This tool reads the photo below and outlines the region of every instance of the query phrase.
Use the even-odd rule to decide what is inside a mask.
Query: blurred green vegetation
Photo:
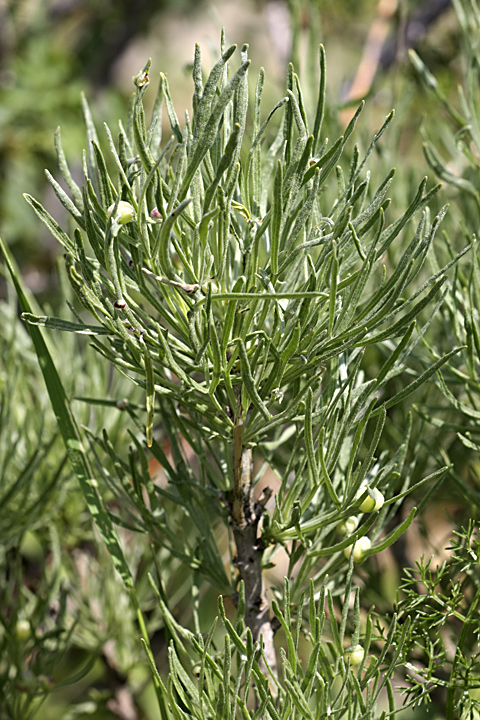
[[[45,199],[46,186],[43,170],[56,164],[52,132],[61,125],[67,153],[79,158],[84,146],[84,132],[80,109],[80,96],[84,91],[108,123],[114,123],[121,114],[125,99],[124,93],[114,83],[113,71],[115,63],[129,41],[147,30],[153,14],[173,5],[177,8],[190,2],[140,0],[136,3],[107,1],[100,3],[87,0],[8,0],[0,5],[0,214],[2,231],[23,267],[32,273],[31,284],[44,292],[54,280],[53,263],[57,250],[40,230],[32,214],[26,213],[22,193],[28,190]]]
[[[72,478],[26,332],[16,320],[16,305],[10,288],[3,284],[0,311],[0,530],[1,534],[0,571],[5,579],[0,592],[0,686],[19,697],[11,718],[46,717],[124,717],[112,701],[122,702],[119,690],[126,687],[137,706],[135,717],[156,718],[148,697],[150,682],[137,641],[133,618],[121,585],[96,537],[80,492]],[[52,133],[59,124],[68,157],[80,159],[85,140],[80,108],[81,91],[89,97],[95,115],[113,126],[123,113],[128,94],[114,69],[133,40],[147,34],[155,19],[181,4],[176,0],[149,2],[8,0],[0,5],[0,232],[14,252],[31,288],[54,304],[66,299],[58,290],[57,249],[21,196],[25,191],[41,199],[57,219],[63,216],[45,181],[43,170],[56,167]],[[369,137],[393,106],[398,116],[377,154],[378,178],[383,177],[385,167],[402,162],[402,182],[394,184],[394,201],[404,208],[422,174],[434,176],[421,149],[425,137],[446,162],[456,162],[453,171],[478,187],[478,146],[469,137],[464,145],[469,152],[458,166],[461,123],[443,102],[431,98],[423,80],[400,46],[391,65],[375,74],[358,137]],[[299,28],[298,64],[309,64],[306,31],[313,20],[327,49],[331,126],[341,125],[341,110],[360,98],[348,98],[349,83],[353,78],[378,7],[374,0],[309,3],[297,0],[290,4]],[[465,62],[476,48],[459,48],[463,36],[452,8],[428,29],[415,48],[451,107],[466,113],[456,87],[466,76]],[[419,474],[447,459],[455,460],[457,477],[471,483],[471,512],[478,512],[478,462],[471,459],[457,435],[462,413],[446,418],[434,407],[429,416],[415,419],[429,425],[419,449]],[[134,392],[125,381],[105,377],[87,349],[65,334],[55,340],[57,357],[68,357],[78,394],[78,378],[85,378],[83,395],[95,395],[95,388],[109,386],[113,398]],[[438,252],[455,254],[477,228],[478,205],[458,184],[444,189],[439,205],[449,198],[453,206],[442,227],[448,241]],[[130,548],[157,643],[156,649],[165,649],[165,630],[148,598],[146,574],[150,566],[149,549],[136,535]],[[407,551],[400,543],[390,576],[381,566],[374,566],[371,579],[371,599],[386,607],[398,587],[399,569]],[[119,412],[98,408],[95,416],[85,409],[84,424],[97,429],[108,427],[111,440],[122,442]],[[400,2],[389,24],[393,33],[421,3]],[[459,341],[474,342],[456,326],[450,335],[436,335],[446,351]],[[447,504],[454,496],[465,516],[465,500],[454,477],[444,492]],[[398,442],[407,412],[399,407],[395,432],[395,415],[391,424],[392,441]],[[166,587],[175,573],[177,590],[180,569],[163,557]],[[476,412],[478,387],[471,381],[463,398]],[[459,295],[465,297],[468,260],[459,269]],[[188,602],[180,589],[172,603],[188,617]],[[44,695],[51,678],[66,686],[52,696]],[[473,414],[462,430],[470,442],[476,418]],[[451,306],[444,307],[442,326],[452,325]],[[153,57],[155,70],[169,72],[160,55]],[[458,376],[470,362],[468,354],[452,372]],[[189,12],[196,0],[183,0],[179,12]],[[226,29],[239,45],[249,37],[233,37],[234,28]],[[381,359],[371,354],[372,375]],[[25,630],[24,645],[11,641]],[[262,3],[250,4],[249,11],[260,12]],[[426,406],[429,397],[421,396],[418,405]],[[443,400],[442,413],[453,409]],[[468,318],[468,302],[460,308]],[[27,664],[34,672],[22,676]],[[153,54],[146,42],[145,56]],[[30,632],[22,623],[28,618]]]
[[[23,203],[22,192],[28,192],[42,200],[49,209],[58,211],[44,178],[44,169],[56,166],[52,133],[60,125],[67,157],[79,158],[85,144],[80,110],[80,93],[85,92],[95,114],[114,128],[131,88],[122,76],[123,64],[135,47],[140,67],[153,54],[155,71],[176,70],[175,53],[191,61],[195,35],[205,34],[204,24],[211,17],[212,9],[208,2],[198,4],[193,0],[142,0],[136,3],[107,1],[100,3],[87,0],[5,0],[0,6],[0,209],[1,229],[20,264],[30,273],[29,283],[42,292],[55,283],[54,258],[58,251]],[[329,60],[329,94],[331,105],[342,106],[357,68],[371,23],[375,20],[378,8],[374,0],[351,2],[289,0],[290,11],[302,35],[312,25],[316,27],[316,37],[325,43]],[[364,121],[366,131],[395,106],[401,118],[396,130],[405,165],[418,165],[418,128],[422,114],[427,108],[400,46],[392,64],[385,72],[380,69],[372,86]],[[284,68],[275,68],[289,53],[288,33],[280,50],[269,58],[261,48],[269,48],[268,37],[277,32],[275,23],[264,33],[269,7],[280,8],[288,18],[288,4],[253,0],[244,6],[243,14],[250,19],[252,37],[236,37],[234,3],[224,0],[218,3],[215,19],[225,21],[231,41],[251,43],[253,59],[272,66],[270,74],[283,82]],[[427,29],[421,43],[422,57],[431,69],[440,71],[440,80],[449,92],[455,88],[459,77],[458,58],[458,31],[453,12],[449,10],[437,24]],[[389,40],[401,31],[406,17],[417,9],[418,2],[400,2],[390,22]],[[155,39],[155,35],[165,24],[162,19],[173,14],[179,19],[180,37]],[[311,49],[294,40],[294,57],[300,66],[310,64]],[[183,98],[185,92],[178,85],[179,80],[189,87],[188,73],[182,60],[180,76],[175,75],[174,99]],[[126,77],[131,77],[139,68],[129,65]],[[348,27],[348,43],[345,43],[345,27]]]

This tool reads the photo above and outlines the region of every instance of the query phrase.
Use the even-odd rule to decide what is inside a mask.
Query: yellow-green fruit
[[[337,526],[337,530],[339,534],[347,536],[352,534],[357,528],[359,524],[359,518],[356,516],[352,516],[341,522]]]
[[[363,647],[358,644],[347,648],[344,652],[344,657],[346,661],[350,661],[350,666],[357,666],[363,661],[365,653]]]
[[[133,206],[128,202],[124,201],[120,201],[117,207],[114,218],[120,225],[124,225],[130,222],[135,217],[135,212]],[[108,208],[108,214],[112,215],[115,207],[115,203]]]
[[[19,619],[16,624],[15,632],[16,636],[19,640],[23,642],[29,639],[31,635],[31,627],[29,622],[25,619]]]
[[[368,488],[368,494],[359,506],[359,509],[363,512],[374,512],[380,510],[384,503],[384,495],[376,488],[371,488],[367,485],[362,485],[357,492],[356,497],[359,500]]]
[[[350,545],[344,549],[344,555],[349,561],[353,546],[353,559],[355,563],[361,562],[364,558],[365,554],[371,547],[371,542],[367,536],[363,536],[357,540],[354,545]]]

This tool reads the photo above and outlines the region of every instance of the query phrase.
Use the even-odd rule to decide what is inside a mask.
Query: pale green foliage
[[[396,662],[404,650],[403,640],[392,646],[396,625],[394,621],[382,650],[376,657],[368,657],[374,637],[372,619],[368,613],[362,645],[365,654],[360,660],[358,650],[350,663],[348,648],[344,648],[348,613],[353,613],[352,646],[358,647],[360,628],[360,605],[358,587],[354,595],[353,610],[349,609],[352,568],[346,578],[346,597],[341,608],[341,620],[336,620],[332,592],[323,585],[317,595],[311,581],[294,618],[291,614],[289,582],[284,583],[283,609],[273,601],[273,612],[281,627],[282,647],[280,651],[281,663],[278,675],[269,667],[265,672],[265,657],[255,650],[249,629],[246,633],[240,616],[234,625],[226,616],[221,597],[219,601],[219,618],[225,630],[224,648],[215,652],[213,640],[216,628],[214,624],[207,636],[198,636],[182,631],[177,632],[169,653],[170,673],[169,697],[174,718],[215,718],[254,717],[286,719],[290,717],[310,719],[356,717],[371,717],[378,697],[383,691],[390,699],[390,711],[395,707],[391,679]],[[181,659],[192,665],[199,680],[195,685],[182,667]],[[383,667],[387,651],[394,653],[388,671]],[[257,711],[251,711],[253,693],[256,697]]]
[[[84,101],[88,138],[82,189],[73,181],[57,134],[58,159],[69,194],[50,176],[52,186],[77,227],[68,235],[34,198],[26,199],[64,248],[68,276],[79,300],[94,321],[87,325],[79,312],[74,321],[33,314],[23,297],[24,320],[29,321],[70,458],[113,560],[131,594],[154,675],[163,718],[374,718],[379,694],[386,688],[389,708],[380,717],[394,712],[395,702],[390,682],[395,668],[404,660],[408,621],[399,634],[393,617],[386,643],[376,644],[370,612],[360,627],[360,592],[353,585],[356,540],[369,539],[363,560],[391,546],[414,520],[415,508],[399,522],[397,512],[412,486],[416,463],[409,458],[411,418],[402,429],[403,443],[387,452],[378,452],[388,411],[407,400],[461,350],[456,342],[441,356],[421,343],[447,293],[446,273],[459,257],[452,257],[428,272],[426,260],[446,208],[432,218],[426,206],[439,189],[421,181],[406,210],[388,206],[393,169],[376,186],[367,167],[394,113],[390,114],[364,153],[349,144],[362,107],[337,141],[327,141],[322,124],[325,108],[325,57],[320,48],[320,83],[316,108],[306,110],[297,74],[289,67],[286,94],[268,114],[261,106],[264,77],[260,72],[250,109],[247,46],[242,47],[237,70],[229,69],[236,47],[226,49],[204,82],[199,48],[194,61],[193,117],[181,127],[163,74],[149,127],[142,102],[149,83],[150,63],[138,74],[128,121],[115,138],[106,126],[102,143]],[[268,668],[243,619],[245,599],[237,578],[230,530],[234,429],[242,421],[244,447],[252,448],[259,467],[255,482],[269,470],[278,483],[271,506],[258,505],[265,565],[274,564],[277,551],[287,552],[289,581],[275,591],[272,611],[281,629],[280,669]],[[36,325],[89,335],[96,351],[143,390],[145,410],[130,403],[120,405],[137,425],[127,459],[106,434],[94,438],[87,454],[57,372]],[[168,683],[157,673],[128,562],[117,539],[115,525],[148,534],[152,544],[193,572],[194,632],[175,620],[157,568],[152,585],[172,640]],[[221,628],[202,638],[199,621],[200,591],[205,579],[225,596],[239,592],[236,626],[226,615],[221,596],[218,602]],[[365,486],[384,495],[385,503],[363,516],[350,536],[340,536],[335,527],[358,513]],[[353,670],[343,654],[347,644],[364,646],[365,658]],[[148,470],[149,453],[159,462],[167,482],[155,485]],[[370,378],[363,354],[373,348],[382,360],[375,376]],[[165,105],[173,136],[162,143],[162,105]],[[104,500],[105,484],[118,498],[114,514]],[[418,482],[440,482],[447,468],[438,468]],[[350,594],[354,597],[353,621],[349,621]],[[102,402],[114,406],[119,398],[104,398]],[[229,547],[227,563],[222,542]]]
[[[459,89],[460,110],[456,109],[444,96],[434,77],[414,53],[410,56],[425,85],[443,107],[447,120],[443,125],[443,148],[437,148],[427,139],[424,146],[426,158],[440,178],[447,182],[454,193],[453,215],[462,233],[477,232],[480,207],[479,185],[480,175],[480,108],[478,102],[478,50],[480,46],[480,14],[475,0],[454,0],[461,31],[463,81]],[[477,407],[480,394],[480,336],[479,332],[480,308],[480,274],[477,238],[473,236],[474,250],[470,267],[459,269],[455,274],[452,290],[441,310],[441,333],[437,335],[436,354],[452,343],[464,346],[462,352],[448,363],[444,371],[438,374],[438,386],[448,402],[447,409],[453,407],[458,411],[453,422],[451,414],[444,420],[444,411],[434,417],[423,408],[424,416],[437,427],[458,431],[460,439],[467,448],[479,451],[480,445],[477,437],[479,413]],[[441,159],[445,148],[454,155],[454,163]],[[446,242],[447,253],[453,255],[451,244]],[[474,495],[465,487],[472,499]],[[424,135],[428,133],[428,123]]]
[[[160,92],[150,130],[145,130],[142,98],[148,83],[148,68],[139,73],[129,126],[120,132],[117,148],[107,133],[119,176],[119,185],[110,178],[87,111],[91,148],[85,165],[86,183],[82,196],[70,179],[73,202],[54,184],[61,200],[84,231],[95,257],[89,257],[80,231],[71,240],[34,200],[27,198],[65,247],[68,273],[80,299],[99,324],[84,327],[57,319],[26,316],[29,322],[91,334],[96,348],[147,391],[147,439],[151,433],[155,395],[170,441],[178,444],[178,432],[188,440],[202,463],[196,492],[215,505],[211,489],[225,494],[231,487],[231,453],[233,418],[243,417],[247,442],[257,448],[282,481],[266,536],[268,543],[308,537],[310,557],[334,555],[348,543],[327,549],[326,536],[353,511],[357,490],[368,477],[371,486],[389,485],[390,495],[382,520],[400,498],[393,491],[401,471],[406,445],[374,471],[374,456],[388,408],[405,399],[447,361],[445,356],[384,403],[378,399],[386,382],[401,373],[425,329],[415,330],[415,318],[438,295],[446,276],[440,269],[412,293],[407,290],[421,270],[441,218],[420,217],[397,267],[382,277],[384,253],[428,201],[423,180],[408,210],[387,226],[385,216],[393,170],[374,192],[361,172],[383,128],[362,160],[355,149],[345,179],[338,163],[357,119],[358,112],[340,139],[321,148],[320,121],[309,136],[297,78],[291,69],[287,96],[276,107],[285,106],[285,118],[269,137],[266,123],[259,129],[262,74],[256,89],[254,142],[244,139],[248,96],[246,47],[239,70],[226,82],[226,63],[235,48],[228,49],[202,87],[199,51],[195,63],[194,116],[182,132],[173,111],[165,78],[161,77]],[[365,347],[383,344],[386,358],[376,378],[367,381],[360,368]],[[135,207],[136,220],[113,231],[107,208],[122,196]],[[160,153],[159,144],[161,100],[165,98],[174,135]],[[153,439],[153,451],[180,494],[179,468],[166,463]],[[369,420],[375,418],[376,426],[370,446],[362,459],[361,444]],[[201,531],[203,548],[209,547],[209,534],[196,508],[190,515]],[[337,164],[338,172],[333,187],[338,195],[332,202],[324,185]],[[275,450],[289,441],[291,450],[288,462]],[[363,536],[375,519],[360,527],[355,537]],[[316,118],[322,118],[324,97],[320,95]],[[180,471],[193,479],[192,470],[183,464]],[[150,219],[155,207],[164,222]],[[267,181],[276,167],[274,183]],[[243,161],[242,139],[247,147]]]
[[[135,618],[127,597],[122,594],[122,583],[111,564],[106,567],[106,550],[99,559],[93,551],[91,518],[69,465],[32,342],[25,327],[18,317],[14,288],[7,282],[8,299],[0,302],[2,329],[0,336],[0,530],[2,541],[0,552],[0,715],[7,720],[38,718],[55,691],[80,681],[91,671],[108,639],[115,633],[116,643],[112,656],[119,670],[127,674],[143,655],[136,639]],[[92,353],[78,352],[79,342],[74,335],[58,334],[51,338],[51,352],[57,363],[67,356],[76,391],[85,391],[85,384],[109,385],[109,367],[98,363]],[[118,410],[100,406],[93,408],[77,405],[78,420],[89,421],[92,431],[97,427],[107,427],[114,442],[121,444],[127,431],[123,420],[120,424]],[[120,376],[115,376],[111,390],[128,394],[131,389]],[[137,559],[131,553],[130,561],[138,565],[145,546],[143,542],[137,544]],[[37,309],[32,296],[29,301]]]

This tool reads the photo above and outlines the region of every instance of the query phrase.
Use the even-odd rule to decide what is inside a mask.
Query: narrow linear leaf
[[[154,418],[155,396],[154,371],[151,357],[147,346],[142,337],[141,342],[144,352],[144,360],[146,380],[146,408],[147,412],[146,433],[147,446],[152,448],[153,440],[153,422]]]
[[[239,339],[237,344],[239,352],[242,369],[242,377],[248,396],[253,404],[261,413],[267,421],[272,419],[269,411],[259,394],[257,389],[248,358],[245,346],[243,341]]]
[[[417,378],[391,398],[385,402],[385,409],[392,407],[402,401],[413,392],[420,387],[446,363],[455,355],[459,353],[466,346],[460,346],[462,347],[455,348],[446,355],[438,360]],[[373,411],[371,417],[375,416],[382,412],[382,406]]]
[[[54,238],[68,251],[72,251],[74,248],[74,244],[70,238],[52,217],[35,198],[28,194],[23,194],[25,199],[40,219],[46,226]]]
[[[27,312],[22,312],[22,319],[29,324],[32,325],[42,326],[51,329],[88,335],[110,335],[111,331],[104,327],[100,326],[93,326],[80,323],[76,323],[52,316],[37,316]]]

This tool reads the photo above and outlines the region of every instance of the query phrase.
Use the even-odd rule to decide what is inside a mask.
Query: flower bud
[[[356,494],[356,500],[359,500],[365,492],[365,490],[368,490],[368,494],[359,506],[360,511],[365,512],[372,512],[380,510],[384,503],[384,495],[376,488],[370,488],[366,483],[362,483]]]
[[[344,549],[344,555],[349,561],[353,546],[353,559],[355,563],[361,562],[364,558],[365,554],[371,547],[371,543],[370,539],[366,536],[362,536],[352,545],[349,546]]]
[[[350,661],[350,666],[357,666],[363,661],[365,653],[363,647],[358,644],[354,646],[351,646],[344,651],[344,657],[345,661]]]
[[[133,206],[128,202],[124,201],[120,201],[118,205],[113,219],[120,225],[124,225],[130,222],[135,216],[135,212]],[[115,203],[108,208],[108,215],[111,216],[115,208]]]
[[[359,518],[356,516],[352,516],[339,523],[336,528],[338,533],[345,536],[351,535],[357,528],[359,524]]]
[[[29,639],[32,633],[30,624],[28,620],[24,619],[19,619],[16,624],[15,631],[16,636],[19,641],[24,642]]]

